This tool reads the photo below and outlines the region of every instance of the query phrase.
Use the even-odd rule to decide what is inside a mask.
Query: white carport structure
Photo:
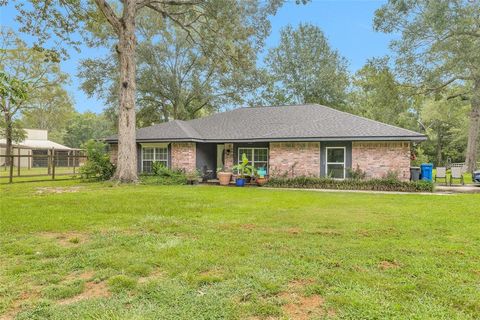
[[[46,156],[54,150],[55,154],[60,153],[67,155],[73,154],[77,150],[52,141],[48,140],[48,130],[26,129],[27,135],[26,140],[13,144],[13,155],[26,156],[24,157],[16,157],[14,164],[15,167],[29,168],[36,167],[47,167],[48,165],[47,157],[39,158],[32,157],[32,155],[44,155]],[[6,139],[0,139],[0,166],[5,165],[6,145]]]

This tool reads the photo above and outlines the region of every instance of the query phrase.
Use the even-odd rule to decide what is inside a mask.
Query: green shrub
[[[158,162],[154,162],[152,166],[152,174],[144,174],[140,176],[140,180],[142,184],[157,185],[180,185],[187,184],[188,180],[187,175],[181,170],[173,170],[166,167],[162,164]]]
[[[366,172],[360,169],[361,168],[357,165],[358,166],[354,169],[347,169],[348,171],[349,177],[354,180],[364,180],[366,177]]]
[[[80,168],[80,172],[82,179],[89,180],[107,180],[111,178],[115,172],[115,167],[110,161],[109,155],[106,150],[106,145],[102,142],[93,140],[89,140],[81,146],[86,149],[87,155],[87,160],[85,164]]]
[[[378,179],[360,180],[356,179],[336,180],[327,178],[307,177],[297,177],[293,178],[270,178],[265,186],[269,187],[284,188],[299,188],[322,189],[353,190],[389,191],[412,192],[433,192],[434,188],[434,183],[427,181],[401,181],[397,179],[390,178],[386,179]]]

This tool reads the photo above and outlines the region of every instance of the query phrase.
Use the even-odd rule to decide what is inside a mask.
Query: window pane
[[[165,160],[159,160],[161,161],[156,161],[162,164],[163,166],[167,167],[168,165],[167,161]]]
[[[331,178],[338,179],[344,179],[344,165],[342,164],[328,164],[327,167],[327,176]]]
[[[344,161],[344,150],[343,148],[341,149],[327,149],[327,162],[343,163]]]
[[[153,148],[144,148],[142,149],[143,155],[143,159],[146,160],[151,160],[155,159],[153,157]]]
[[[239,148],[238,151],[238,162],[240,163],[242,160],[242,156],[245,152],[245,154],[248,159],[251,165],[252,157],[252,149],[248,148]]]
[[[267,149],[255,149],[254,152],[254,160],[255,162],[260,161],[267,161]]]
[[[258,169],[262,168],[263,169],[266,171],[268,171],[268,169],[267,162],[255,162],[254,165],[255,168]]]
[[[158,161],[167,161],[168,157],[168,149],[166,148],[155,148],[155,159]]]
[[[143,172],[145,172],[150,173],[152,170],[152,162],[154,161],[143,161]]]

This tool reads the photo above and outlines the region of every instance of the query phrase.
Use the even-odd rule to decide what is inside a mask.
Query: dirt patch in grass
[[[378,266],[381,270],[395,269],[400,268],[400,264],[396,261],[395,260],[391,261],[383,260],[385,261],[381,261]]]
[[[78,273],[73,273],[68,275],[64,280],[65,281],[72,281],[79,280],[90,281],[94,278],[95,274],[95,272],[91,271],[84,271],[86,272]]]
[[[318,229],[314,230],[305,232],[308,234],[324,236],[332,237],[341,236],[342,234],[342,233],[336,230],[328,229]]]
[[[89,240],[89,235],[84,233],[72,232],[61,233],[49,232],[43,232],[38,235],[42,238],[56,240],[58,244],[64,247],[70,247],[78,245],[84,243]]]
[[[19,312],[22,311],[22,307],[25,303],[36,299],[40,296],[39,291],[40,290],[35,289],[34,290],[22,292],[18,298],[14,300],[10,308],[7,312],[2,315],[0,315],[0,320],[9,320],[14,319]]]
[[[106,283],[102,281],[103,282],[88,282],[85,284],[85,288],[83,292],[73,297],[61,300],[57,303],[60,305],[67,305],[72,304],[78,302],[82,300],[97,298],[107,298],[111,296]]]
[[[35,194],[55,194],[70,193],[74,193],[78,192],[83,188],[79,186],[74,186],[72,187],[38,187],[34,190],[36,190]]]
[[[147,276],[143,277],[141,277],[138,279],[138,283],[141,284],[148,283],[148,282],[162,278],[166,275],[165,274],[162,270],[156,269]]]
[[[289,319],[298,320],[307,320],[313,318],[321,317],[326,315],[330,316],[334,316],[335,314],[334,310],[326,310],[324,305],[325,301],[324,298],[317,294],[305,296],[302,292],[306,286],[313,284],[315,281],[311,279],[301,279],[299,280],[294,280],[290,282],[286,291],[281,292],[278,296],[280,298],[285,302],[282,307],[282,311]]]

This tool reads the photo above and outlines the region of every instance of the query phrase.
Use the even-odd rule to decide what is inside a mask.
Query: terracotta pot
[[[268,179],[264,177],[262,178],[258,177],[257,179],[256,177],[256,182],[258,186],[261,186],[265,184],[268,180]]]
[[[229,185],[232,175],[232,173],[228,172],[219,172],[218,171],[217,176],[219,180],[220,185]]]

